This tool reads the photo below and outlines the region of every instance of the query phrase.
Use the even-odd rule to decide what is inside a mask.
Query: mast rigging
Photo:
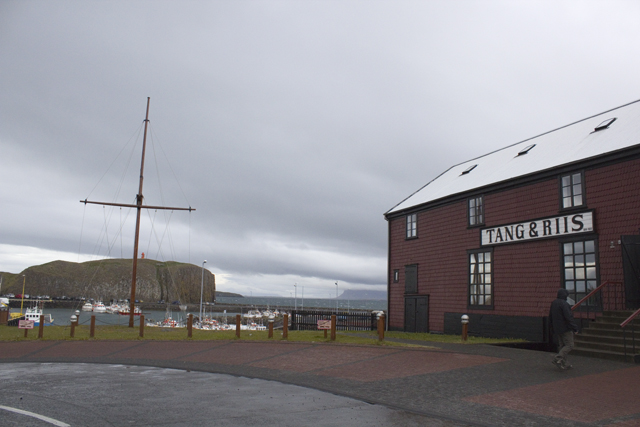
[[[139,190],[136,196],[136,205],[126,204],[102,202],[83,200],[79,201],[85,204],[97,204],[107,206],[112,206],[136,208],[137,212],[133,256],[133,261],[130,304],[129,323],[129,327],[134,328],[134,315],[136,287],[137,265],[141,210],[146,209],[171,210],[178,210],[195,211],[195,208],[188,207],[188,208],[173,207],[153,206],[143,205],[143,192],[142,194],[144,175],[144,166],[146,147],[146,142],[149,119],[149,114],[150,96],[147,101],[143,142],[139,182]]]

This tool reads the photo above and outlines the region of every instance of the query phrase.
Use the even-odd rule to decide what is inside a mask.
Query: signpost
[[[324,330],[324,337],[327,338],[327,330],[330,330],[331,328],[331,320],[318,320],[317,322],[317,326],[318,330]]]
[[[28,330],[34,328],[34,323],[36,323],[32,320],[19,320],[19,324],[18,327],[19,329],[23,329],[25,330],[24,337],[26,338],[28,335]]]

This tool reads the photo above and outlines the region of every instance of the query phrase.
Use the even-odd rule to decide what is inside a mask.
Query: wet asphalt
[[[562,372],[551,364],[552,353],[484,345],[442,344],[427,343],[418,347],[357,346],[322,343],[223,341],[97,341],[36,341],[0,343],[0,425],[143,426],[251,426],[267,424],[287,426],[498,426],[640,426],[640,366],[576,356],[571,359],[575,369]]]

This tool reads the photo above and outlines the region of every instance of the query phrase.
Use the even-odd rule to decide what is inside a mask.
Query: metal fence
[[[320,320],[330,320],[332,315],[336,315],[336,329],[344,331],[373,331],[377,330],[377,324],[378,314],[370,312],[338,311],[298,310],[291,311],[291,323],[290,330],[318,330],[317,323]]]

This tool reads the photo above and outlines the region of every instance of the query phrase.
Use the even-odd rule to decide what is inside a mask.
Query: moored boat
[[[54,321],[51,314],[44,314],[42,306],[35,306],[37,307],[27,308],[24,316],[26,320],[34,321],[34,326],[40,326],[40,318],[42,314],[44,317],[44,326],[49,326],[53,325]]]
[[[120,307],[118,314],[122,315],[126,315],[129,316],[130,314],[130,310],[129,306],[123,306],[125,307]],[[135,308],[134,306],[134,312],[133,314],[134,316],[143,314],[140,308],[136,306]]]

